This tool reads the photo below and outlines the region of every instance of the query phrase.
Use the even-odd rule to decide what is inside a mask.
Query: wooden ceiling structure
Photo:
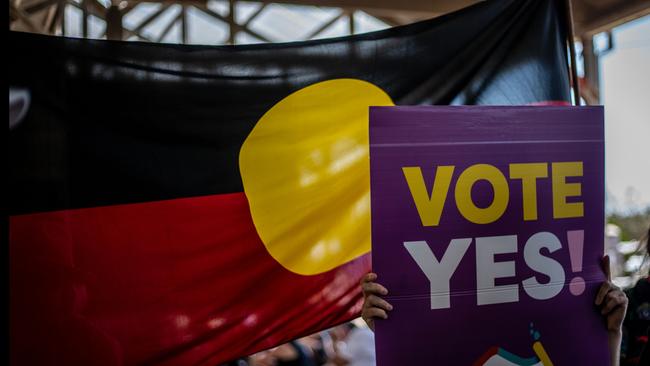
[[[174,26],[180,26],[180,43],[187,43],[189,23],[188,10],[198,11],[215,21],[227,25],[228,35],[223,43],[237,44],[237,34],[244,34],[250,39],[260,42],[271,42],[275,40],[253,25],[271,4],[310,6],[340,9],[331,19],[326,19],[301,39],[311,39],[317,37],[342,19],[347,21],[349,34],[356,34],[354,15],[359,10],[391,26],[402,25],[442,15],[473,4],[480,0],[255,0],[245,1],[248,5],[257,3],[256,10],[243,19],[236,14],[240,0],[220,0],[223,11],[216,11],[207,0],[9,0],[10,29],[20,31],[57,35],[66,35],[66,7],[72,7],[81,11],[81,37],[90,37],[89,24],[92,18],[105,23],[103,31],[93,37],[97,38],[161,42]],[[650,14],[650,0],[570,0],[573,11],[574,40],[583,44],[584,76],[581,80],[582,97],[590,104],[598,103],[598,55],[593,46],[593,38],[596,34],[610,32],[614,27],[646,15]],[[127,27],[124,23],[123,18],[140,4],[158,4],[158,8],[140,20],[138,24]],[[145,34],[144,29],[163,16],[173,6],[177,7],[181,8],[165,26],[161,27],[157,35]]]

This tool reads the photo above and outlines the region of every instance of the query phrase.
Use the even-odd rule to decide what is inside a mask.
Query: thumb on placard
[[[607,282],[612,280],[611,276],[610,259],[609,255],[604,255],[602,258],[601,263],[602,269],[607,278]]]

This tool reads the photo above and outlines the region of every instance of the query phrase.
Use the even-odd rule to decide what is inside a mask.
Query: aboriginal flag
[[[29,106],[21,121],[10,128],[8,187],[10,265],[11,357],[13,365],[117,365],[121,364],[212,365],[265,349],[357,317],[360,310],[359,278],[370,269],[368,106],[400,104],[500,104],[567,103],[570,97],[562,9],[555,1],[488,1],[436,19],[363,35],[295,43],[212,47],[71,39],[10,32],[9,84],[30,94]]]

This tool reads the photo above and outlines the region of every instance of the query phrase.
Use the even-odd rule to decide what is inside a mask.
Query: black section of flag
[[[305,42],[241,46],[192,46],[70,39],[10,32],[9,85],[30,89],[32,104],[24,120],[9,132],[9,213],[13,214],[147,201],[243,191],[238,166],[239,147],[257,121],[271,106],[294,91],[316,82],[337,78],[353,78],[369,81],[386,91],[397,104],[522,104],[552,100],[569,101],[569,88],[564,35],[559,5],[554,1],[488,1],[436,19],[357,36]]]

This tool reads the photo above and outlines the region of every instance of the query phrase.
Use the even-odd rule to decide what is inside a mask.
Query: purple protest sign
[[[370,149],[373,270],[378,274],[378,282],[390,289],[387,299],[394,307],[387,320],[376,322],[377,365],[606,365],[610,361],[605,323],[594,305],[596,290],[605,278],[600,266],[604,243],[604,132],[602,107],[372,107],[370,113]]]

